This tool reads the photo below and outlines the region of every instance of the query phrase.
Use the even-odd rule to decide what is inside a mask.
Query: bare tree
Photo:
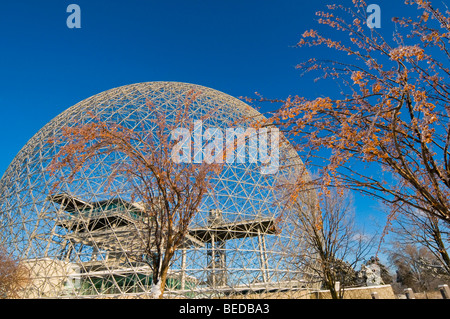
[[[449,238],[449,225],[436,217],[436,216],[424,213],[420,210],[407,208],[401,212],[398,213],[392,228],[394,234],[397,242],[405,246],[409,245],[416,246],[421,246],[427,248],[434,256],[436,260],[440,262],[442,269],[450,275],[450,258],[448,252]]]
[[[314,193],[310,191],[301,194],[293,205],[296,213],[293,219],[305,245],[306,249],[300,252],[297,261],[321,279],[325,288],[329,290],[333,299],[342,299],[346,287],[356,284],[356,273],[355,269],[359,262],[365,259],[376,242],[357,229],[352,211],[352,200],[347,192],[340,193],[336,191],[321,194],[318,202]],[[340,283],[339,288],[335,287],[338,281]]]
[[[428,248],[423,246],[401,243],[403,242],[394,242],[388,252],[389,259],[393,267],[396,267],[396,277],[397,285],[400,285],[400,288],[411,288],[416,291],[429,291],[437,288],[438,285],[445,283],[449,283],[450,277],[443,269],[441,264]]]
[[[130,129],[118,124],[99,120],[93,114],[91,123],[84,124],[79,123],[71,127],[65,127],[62,136],[56,142],[64,144],[48,169],[53,173],[65,168],[71,173],[63,178],[70,183],[79,171],[95,164],[99,157],[118,154],[126,159],[112,164],[107,183],[107,188],[118,178],[128,180],[127,186],[130,190],[132,201],[139,202],[143,212],[144,219],[139,228],[138,240],[141,248],[131,257],[148,263],[152,270],[153,284],[152,293],[154,297],[162,298],[169,269],[176,250],[183,244],[191,221],[195,215],[205,195],[212,190],[210,179],[221,171],[221,165],[216,163],[180,163],[173,158],[180,154],[174,153],[176,140],[171,140],[171,132],[178,129],[186,129],[192,132],[194,124],[193,119],[189,117],[189,108],[197,96],[197,92],[189,92],[183,101],[179,101],[178,107],[170,117],[161,111],[152,103],[148,101],[149,114],[154,114],[153,120],[154,128],[151,132],[143,128]],[[54,188],[58,189],[58,182]]]
[[[8,254],[5,248],[0,247],[0,298],[17,298],[19,292],[29,281],[29,270],[25,266],[21,265]]]

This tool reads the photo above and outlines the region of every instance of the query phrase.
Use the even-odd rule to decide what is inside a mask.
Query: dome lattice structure
[[[77,123],[89,123],[92,113],[98,118],[114,122],[130,128],[151,130],[155,127],[145,103],[149,100],[170,117],[180,100],[190,91],[194,90],[200,93],[190,108],[192,118],[198,118],[213,108],[217,114],[202,123],[206,127],[226,128],[229,123],[247,119],[247,126],[263,116],[244,102],[218,91],[197,85],[173,82],[146,82],[112,89],[86,99],[71,107],[52,120],[33,136],[15,157],[0,181],[0,244],[4,246],[30,270],[31,281],[21,293],[24,298],[61,297],[95,297],[146,296],[151,288],[151,270],[146,264],[131,261],[128,257],[127,239],[138,222],[140,206],[131,200],[123,184],[106,192],[104,187],[110,165],[122,158],[106,158],[82,173],[70,183],[61,183],[56,193],[51,189],[61,174],[50,175],[47,168],[62,145],[48,143],[49,139],[60,136],[62,128]],[[298,155],[288,143],[281,143],[279,170],[274,174],[262,174],[259,165],[247,163],[227,163],[222,173],[214,179],[215,197],[207,195],[190,226],[188,234],[192,240],[177,251],[168,277],[166,293],[168,297],[209,298],[240,294],[294,290],[304,288],[304,271],[293,262],[285,247],[296,247],[300,238],[291,224],[286,222],[290,218],[276,219],[284,209],[274,186],[279,179],[295,177],[303,163]]]

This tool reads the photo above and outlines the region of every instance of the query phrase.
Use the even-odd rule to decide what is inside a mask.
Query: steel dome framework
[[[125,159],[116,157],[108,157],[81,173],[70,183],[62,183],[55,195],[49,196],[52,187],[63,172],[50,176],[47,167],[62,145],[47,143],[50,137],[60,136],[62,128],[76,122],[86,123],[91,120],[90,114],[95,114],[96,118],[113,121],[127,127],[152,131],[151,117],[145,103],[149,99],[170,117],[183,97],[191,90],[200,93],[190,109],[192,118],[198,118],[210,109],[219,110],[215,116],[202,123],[207,127],[225,128],[231,122],[248,118],[247,125],[263,117],[259,112],[237,99],[213,89],[191,84],[172,82],[149,82],[124,86],[106,91],[91,97],[71,107],[56,117],[35,134],[16,156],[0,181],[0,242],[30,270],[31,281],[21,293],[24,298],[147,296],[151,286],[151,269],[144,263],[133,262],[128,256],[130,239],[139,227],[140,205],[131,201],[124,185],[119,185],[112,191],[105,192],[104,186],[111,163]],[[214,179],[215,197],[207,195],[190,227],[186,244],[177,251],[169,275],[166,292],[168,297],[211,298],[247,293],[293,291],[304,287],[305,271],[292,261],[285,248],[300,246],[299,237],[284,211],[282,220],[276,220],[284,208],[275,186],[279,180],[296,177],[302,169],[302,163],[298,155],[288,143],[280,143],[280,169],[274,174],[261,174],[258,164],[238,163],[226,164],[221,175]]]

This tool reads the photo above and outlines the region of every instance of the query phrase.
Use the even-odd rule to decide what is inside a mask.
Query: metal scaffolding
[[[51,189],[56,181],[64,176],[64,170],[50,175],[47,167],[62,145],[48,143],[49,139],[60,136],[62,129],[75,123],[90,123],[93,113],[97,119],[112,121],[128,128],[152,131],[155,125],[146,105],[149,100],[170,118],[183,98],[190,92],[195,91],[199,93],[190,110],[193,119],[199,118],[213,108],[217,115],[204,121],[205,127],[225,128],[236,120],[248,126],[264,117],[259,112],[241,101],[221,92],[198,85],[173,82],[149,82],[124,86],[100,93],[76,104],[57,116],[34,135],[15,157],[0,181],[0,244],[8,247],[16,258],[30,269],[31,283],[22,293],[25,298],[146,296],[151,288],[151,269],[145,261],[130,257],[139,253],[139,233],[145,226],[141,204],[132,200],[125,184],[113,185],[112,191],[104,191],[111,165],[124,159],[119,156],[99,159],[95,166],[81,172],[70,182],[61,183],[56,191]],[[259,163],[226,163],[222,174],[214,179],[214,196],[207,195],[191,224],[183,244],[176,253],[169,275],[166,292],[168,297],[207,298],[226,296],[231,294],[254,293],[294,290],[304,287],[304,270],[294,263],[287,249],[301,246],[301,234],[297,233],[289,218],[290,213],[279,199],[275,185],[281,180],[297,178],[303,171],[302,161],[289,143],[284,142],[280,144],[280,167],[275,174],[261,174]]]

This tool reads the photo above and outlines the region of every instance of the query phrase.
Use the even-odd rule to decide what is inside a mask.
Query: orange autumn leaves
[[[424,60],[425,56],[424,51],[424,49],[417,45],[412,45],[414,46],[402,46],[392,49],[389,53],[391,59],[395,61],[398,61],[403,60],[406,58],[413,58],[417,60],[418,61]]]
[[[329,91],[328,83],[323,89],[324,96],[311,99],[300,96],[292,96],[284,100],[283,106],[268,120],[283,128],[304,158],[306,163],[318,169],[321,176],[317,184],[332,186],[344,186],[361,191],[398,205],[409,205],[450,221],[450,155],[448,148],[450,141],[449,117],[450,93],[449,44],[450,24],[449,13],[444,14],[426,1],[407,1],[418,6],[418,18],[393,18],[398,30],[391,39],[387,40],[377,31],[369,29],[363,22],[366,18],[364,1],[355,0],[353,9],[339,5],[328,6],[328,12],[318,12],[319,22],[343,33],[343,37],[337,39],[323,35],[315,30],[306,30],[298,43],[299,48],[320,47],[330,51],[331,59],[316,57],[300,64],[297,68],[307,73],[319,73],[317,79],[336,82],[337,91]],[[364,164],[377,165],[378,172],[364,171]],[[382,172],[388,172],[390,177],[386,179]]]

